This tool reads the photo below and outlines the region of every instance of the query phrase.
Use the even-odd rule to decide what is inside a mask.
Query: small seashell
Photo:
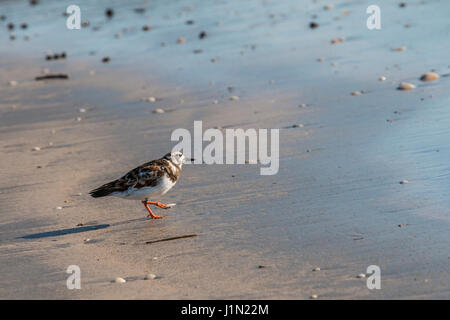
[[[402,184],[407,184],[410,182],[407,180],[403,180],[398,183]]]
[[[312,270],[313,271],[319,271],[322,269],[319,267],[317,267]]]
[[[439,74],[433,72],[430,72],[423,74],[420,78],[421,81],[425,81],[425,82],[429,81],[433,81],[436,80],[440,78]]]
[[[359,91],[355,91],[351,93],[353,96],[357,96],[361,95],[361,92]]]
[[[85,241],[83,242],[87,243],[91,241],[91,239],[89,238],[87,238],[83,240]],[[81,225],[82,225],[82,224],[81,223]]]
[[[115,283],[120,283],[121,284],[126,283],[126,280],[120,277],[118,277],[115,279]]]
[[[159,108],[154,110],[153,109],[153,113],[155,113],[160,114],[165,112],[163,109]]]
[[[121,38],[122,36],[122,34],[121,33],[117,33],[113,36],[116,38]]]
[[[61,210],[64,208],[60,206],[59,206],[54,209]]]
[[[86,109],[84,108],[80,108],[79,111],[81,113],[85,113],[86,111]]]
[[[416,88],[416,86],[410,83],[402,82],[397,89],[400,90],[411,90],[415,88]]]
[[[147,274],[144,279],[147,280],[152,280],[157,278],[158,277],[154,274],[150,274],[152,273],[148,274]]]
[[[305,126],[302,124],[296,124],[292,125],[292,128],[302,128]]]
[[[362,273],[360,274],[359,274],[355,277],[360,278],[365,278],[366,276],[366,275]]]
[[[318,295],[314,294],[309,297],[312,299],[317,299],[318,297]]]
[[[183,38],[178,38],[177,41],[177,43],[182,44],[186,42],[187,41]]]
[[[329,4],[328,4],[324,6],[324,10],[332,10],[333,9],[333,5]]]
[[[300,104],[299,107],[303,108],[307,107],[307,105],[303,103],[304,104]]]
[[[402,46],[400,47],[392,49],[397,52],[405,51],[406,49],[406,47],[404,46]]]
[[[32,151],[40,151],[41,149],[41,148],[37,146],[33,148]]]
[[[323,62],[325,60],[322,58],[317,58],[318,63],[319,62]]]
[[[386,80],[386,77],[383,76],[381,77],[377,80],[381,81],[381,82]]]
[[[8,82],[9,86],[13,86],[11,87],[16,86],[17,86],[18,82],[13,80],[12,80]]]
[[[232,96],[229,98],[231,101],[235,101],[239,100],[239,97],[238,96]]]

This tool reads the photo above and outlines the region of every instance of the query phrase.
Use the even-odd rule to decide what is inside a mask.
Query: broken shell
[[[153,113],[157,113],[160,114],[165,112],[163,109],[159,108],[154,110],[153,109]]]
[[[312,299],[317,299],[318,297],[318,295],[314,294],[309,297]]]
[[[407,184],[410,182],[407,180],[403,180],[398,183],[402,184]]]
[[[359,274],[355,277],[360,278],[365,278],[366,276],[366,275],[362,273],[360,274]]]
[[[387,78],[383,76],[379,78],[379,81],[385,81],[386,79]]]
[[[361,95],[361,92],[357,91],[355,91],[351,93],[353,96],[357,96]]]
[[[313,271],[319,271],[322,269],[319,267],[317,267],[312,270]]]
[[[237,96],[231,96],[229,99],[233,101],[235,101],[239,100],[239,97]]]

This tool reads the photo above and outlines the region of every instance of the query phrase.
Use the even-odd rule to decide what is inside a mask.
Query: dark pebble
[[[109,8],[107,10],[106,8],[105,14],[108,18],[112,18],[114,14],[114,10]]]
[[[405,2],[401,2],[399,5],[399,7],[403,8],[406,7],[407,4]]]
[[[8,23],[7,27],[9,31],[10,30],[13,30],[14,28],[14,24],[12,23]]]
[[[201,31],[203,32],[200,32],[199,37],[200,39],[204,39],[207,35],[205,31]]]
[[[102,60],[103,63],[107,63],[110,62],[110,58],[108,57],[104,57]]]
[[[21,26],[22,29],[27,29],[28,27],[29,26],[25,23],[21,24]]]
[[[0,17],[0,21],[5,21],[6,20],[6,16],[5,15],[1,15]]]
[[[319,24],[315,22],[311,22],[309,25],[310,28],[313,29],[317,28],[319,25]]]
[[[142,28],[143,31],[147,31],[151,30],[151,26],[146,25],[145,24]]]
[[[188,20],[187,19],[186,24],[191,25],[193,25],[195,23],[194,20]]]

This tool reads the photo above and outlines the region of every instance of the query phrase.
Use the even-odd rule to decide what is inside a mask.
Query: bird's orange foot
[[[142,202],[149,213],[147,217],[151,217],[153,219],[159,219],[163,218],[163,216],[159,216],[154,214],[151,210],[148,205],[150,203],[147,201],[142,201]]]
[[[167,205],[159,202],[148,201],[145,203],[149,204],[154,205],[163,209],[168,209],[172,207],[171,205]]]

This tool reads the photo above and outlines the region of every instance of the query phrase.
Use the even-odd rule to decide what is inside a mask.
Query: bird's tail
[[[111,194],[111,193],[115,191],[115,180],[114,182],[110,182],[103,185],[89,192],[90,195],[95,198],[107,196]]]

